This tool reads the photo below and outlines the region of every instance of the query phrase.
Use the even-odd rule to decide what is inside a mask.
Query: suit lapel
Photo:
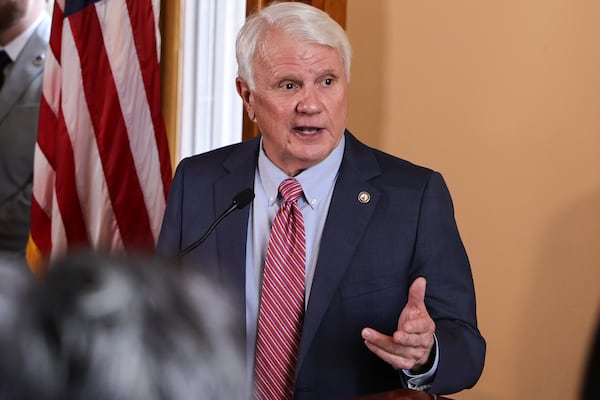
[[[250,208],[249,206],[242,209],[234,211],[222,221],[215,231],[217,238],[217,247],[221,278],[231,286],[232,293],[239,296],[235,300],[242,313],[245,309],[245,271],[247,232]],[[217,181],[214,188],[216,209],[216,215],[220,215],[231,203],[234,196],[244,189],[254,187],[254,176],[258,154],[258,145],[260,141],[258,137],[240,145],[228,158],[224,163],[224,167],[229,173]]]
[[[302,363],[307,353],[334,294],[349,264],[377,204],[380,194],[378,190],[369,183],[369,179],[380,174],[379,166],[370,150],[347,133],[346,138],[346,148],[331,202],[321,241],[317,264],[304,323],[298,361],[297,372],[301,369]],[[367,202],[358,201],[358,197],[360,192],[367,192],[371,199]]]
[[[6,78],[4,85],[0,93],[0,120],[2,120],[22,96],[34,79],[42,73],[47,50],[50,25],[50,20],[48,16],[45,16],[25,45],[14,64],[10,73]]]

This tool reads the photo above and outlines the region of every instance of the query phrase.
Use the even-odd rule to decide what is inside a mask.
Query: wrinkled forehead
[[[330,54],[335,54],[343,65],[343,58],[340,49],[322,41],[307,35],[303,36],[295,32],[291,32],[278,28],[269,28],[262,32],[257,43],[253,57],[254,63],[259,60],[268,62],[272,57],[285,55],[297,57],[299,59],[307,58],[315,49],[319,50],[320,47]]]

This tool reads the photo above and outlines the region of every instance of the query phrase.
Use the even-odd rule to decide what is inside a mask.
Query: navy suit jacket
[[[426,306],[435,323],[440,352],[439,367],[429,391],[440,394],[452,393],[471,386],[478,380],[484,365],[485,343],[477,328],[474,290],[470,266],[455,222],[451,197],[440,174],[368,147],[346,132],[346,146],[324,229],[313,282],[304,322],[296,375],[295,399],[340,399],[402,387],[404,383],[400,373],[370,352],[363,343],[361,329],[371,327],[389,335],[396,329],[399,316],[406,303],[409,285],[419,276],[427,278]],[[185,159],[178,166],[171,188],[157,250],[162,255],[173,256],[199,238],[239,191],[253,185],[260,140],[255,139]],[[185,263],[196,262],[231,289],[232,300],[242,315],[244,311],[245,252],[249,211],[248,207],[228,215],[204,243],[186,256]],[[371,201],[363,203],[358,200],[359,192],[370,193]]]

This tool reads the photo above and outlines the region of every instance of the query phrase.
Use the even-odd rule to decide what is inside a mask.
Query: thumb
[[[426,289],[426,279],[422,277],[418,277],[412,284],[409,289],[407,306],[414,306],[420,308],[424,306],[424,302]]]
[[[422,313],[426,308],[424,302],[426,287],[426,280],[422,277],[418,277],[411,285],[409,289],[407,302],[399,317],[398,324],[398,330],[410,332],[410,328],[406,325],[409,321],[417,319],[421,317]]]

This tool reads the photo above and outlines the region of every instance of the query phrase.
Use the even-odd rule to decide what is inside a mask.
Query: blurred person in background
[[[33,173],[33,157],[37,135],[39,110],[42,87],[43,70],[50,32],[50,18],[45,9],[47,3],[43,0],[0,0],[0,258],[23,258],[28,237]]]
[[[68,257],[53,264],[44,282],[34,281],[24,269],[0,268],[0,309],[3,313],[0,326],[0,399],[73,400],[164,400],[239,399],[243,382],[243,359],[241,353],[241,336],[234,328],[232,311],[223,295],[198,274],[174,268],[146,258],[127,258],[81,254]]]

